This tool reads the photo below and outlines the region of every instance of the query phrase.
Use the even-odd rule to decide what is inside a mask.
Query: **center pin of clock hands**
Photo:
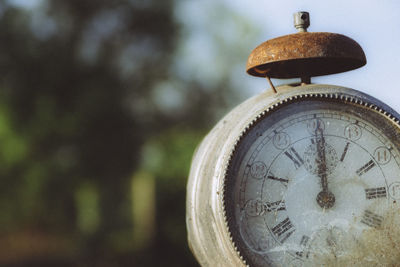
[[[327,168],[326,160],[325,145],[325,139],[323,134],[323,130],[321,127],[320,123],[317,122],[317,126],[315,131],[317,151],[318,153],[318,159],[315,161],[318,165],[318,175],[321,179],[321,183],[322,191],[318,193],[316,200],[320,207],[324,209],[332,208],[335,202],[335,197],[332,192],[328,191]]]

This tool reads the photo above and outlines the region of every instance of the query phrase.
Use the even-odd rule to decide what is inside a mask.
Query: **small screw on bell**
[[[307,29],[310,25],[310,17],[308,12],[303,11],[301,12],[294,13],[294,25],[296,29],[298,29],[299,32],[307,32]]]
[[[294,15],[294,25],[298,32],[307,32],[307,29],[310,25],[310,17],[308,12],[303,11],[292,14]],[[307,76],[301,76],[301,83],[302,85],[311,83],[311,77],[306,75]]]

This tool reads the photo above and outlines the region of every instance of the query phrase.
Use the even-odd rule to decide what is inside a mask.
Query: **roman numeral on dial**
[[[368,199],[382,198],[386,198],[387,196],[387,194],[386,187],[380,187],[376,188],[373,188],[365,189],[366,197]]]
[[[300,246],[302,250],[297,252],[296,253],[297,256],[301,257],[306,256],[307,259],[309,254],[310,253],[307,253],[304,255],[305,250],[310,239],[311,238],[305,235],[303,235],[300,242]]]
[[[359,169],[356,171],[357,175],[361,176],[362,175],[369,171],[371,169],[375,166],[375,162],[372,160],[371,160],[368,162]]]
[[[273,180],[281,182],[287,185],[289,181],[288,179],[279,178],[275,176],[274,176],[271,175],[267,176],[267,178]]]
[[[245,208],[246,214],[251,217],[260,216],[264,216],[266,213],[271,212],[275,212],[279,211],[286,210],[286,208],[285,201],[283,200],[272,202],[263,202],[259,200],[250,200],[246,203]]]
[[[274,234],[278,237],[284,236],[283,237],[280,241],[282,243],[286,241],[295,230],[294,227],[289,218],[287,218],[281,222],[271,229]]]
[[[371,227],[375,227],[375,228],[379,227],[382,223],[383,219],[383,216],[378,215],[368,210],[365,210],[362,218],[361,222]]]
[[[284,154],[290,159],[292,160],[297,170],[300,166],[305,163],[304,162],[303,160],[296,150],[292,147],[286,151],[285,152]]]
[[[270,202],[265,203],[265,208],[267,212],[271,212],[275,211],[286,210],[285,200],[284,202],[284,200],[280,200],[282,201]]]

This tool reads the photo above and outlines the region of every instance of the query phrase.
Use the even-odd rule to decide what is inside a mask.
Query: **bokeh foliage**
[[[192,33],[184,31],[185,23],[177,19],[176,10],[180,2],[171,0],[156,1],[152,0],[77,0],[39,1],[29,8],[8,1],[0,0],[0,237],[0,266],[197,266],[187,246],[185,224],[185,188],[191,157],[195,148],[219,115],[239,98],[229,73],[237,65],[231,54],[237,54],[235,50],[226,50],[231,41],[212,31],[216,24],[209,24],[211,36],[218,36],[218,51],[230,54],[215,56],[217,62],[229,58],[228,64],[214,64],[219,75],[207,81],[189,70],[183,57],[190,57],[181,42]],[[232,19],[220,4],[210,15],[222,14]],[[232,20],[244,26],[239,16]],[[239,31],[246,33],[245,27]]]

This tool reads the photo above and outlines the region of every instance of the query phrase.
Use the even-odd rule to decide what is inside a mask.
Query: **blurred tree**
[[[216,113],[237,102],[238,92],[233,90],[235,83],[229,74],[247,52],[237,55],[246,45],[251,32],[240,16],[230,16],[223,4],[214,10],[209,1],[206,10],[215,21],[228,22],[227,27],[235,27],[244,41],[238,43],[237,49],[227,50],[238,36],[218,34],[225,30],[210,23],[203,26],[217,41],[212,44],[213,72],[202,76],[197,68],[189,68],[199,56],[191,53],[190,42],[197,39],[190,33],[183,31],[185,21],[177,21],[176,14],[185,4],[177,1],[133,0],[82,0],[36,1],[31,7],[17,6],[11,1],[0,0],[0,125],[0,237],[0,251],[0,263],[9,266],[183,266],[196,265],[186,243],[185,220],[185,186],[191,156],[196,145],[215,119]],[[139,192],[131,187],[153,185],[134,178],[139,176],[155,180],[154,190],[142,191],[155,197],[154,233],[151,242],[141,248],[132,243],[132,205],[132,192]],[[207,65],[198,64],[198,67],[208,70]],[[151,210],[153,201],[146,208]]]
[[[1,52],[0,59],[3,115],[11,121],[3,120],[3,147],[14,143],[13,148],[1,152],[6,153],[1,170],[2,174],[1,203],[7,207],[1,210],[2,228],[16,230],[26,227],[39,231],[68,234],[77,233],[77,212],[75,192],[83,185],[92,187],[99,197],[99,223],[87,241],[94,240],[84,245],[91,253],[103,253],[109,249],[107,245],[113,231],[130,226],[130,217],[124,208],[129,199],[128,183],[139,157],[140,146],[152,128],[153,118],[148,117],[144,121],[141,114],[131,109],[130,104],[144,106],[154,84],[165,77],[177,29],[172,16],[172,1],[155,2],[149,1],[75,1],[42,1],[33,11],[15,7],[2,0],[2,15],[0,19]]]

